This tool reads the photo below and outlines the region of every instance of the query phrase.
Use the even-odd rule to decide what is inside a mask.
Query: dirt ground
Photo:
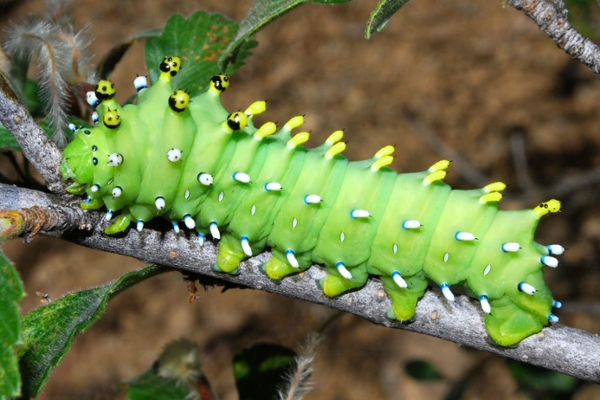
[[[599,334],[600,238],[599,179],[584,175],[600,165],[600,77],[570,59],[526,17],[513,9],[503,9],[499,1],[447,0],[421,0],[410,3],[388,23],[388,28],[368,41],[363,38],[366,20],[377,1],[358,0],[340,6],[304,5],[272,24],[258,35],[259,45],[234,78],[223,100],[229,109],[243,108],[256,99],[269,99],[268,119],[285,122],[290,116],[305,113],[314,146],[336,129],[345,128],[349,159],[368,158],[383,145],[396,144],[395,168],[402,172],[423,170],[452,151],[453,166],[446,182],[464,189],[499,180],[510,184],[502,208],[524,208],[555,196],[563,201],[563,213],[543,220],[535,238],[541,243],[559,243],[569,249],[557,270],[547,270],[546,279],[556,298],[566,305],[557,313],[564,324]],[[234,353],[259,340],[293,346],[335,313],[331,309],[251,290],[208,291],[190,306],[186,287],[180,275],[174,273],[151,280],[116,297],[101,320],[76,340],[71,350],[55,370],[39,399],[124,399],[114,385],[147,370],[166,343],[184,336],[198,343],[204,351],[204,371],[222,400],[237,399],[230,363]],[[465,399],[525,399],[501,358],[460,348],[452,343],[412,333],[382,328],[346,314],[328,332],[316,361],[313,392],[306,397],[311,400],[440,399],[458,381],[472,375]],[[13,240],[4,246],[5,253],[15,262],[29,292],[21,307],[24,313],[40,304],[34,292],[43,291],[55,298],[70,290],[101,284],[141,265],[138,261],[40,237],[27,245]],[[162,27],[171,13],[189,14],[198,9],[221,12],[233,19],[242,20],[252,2],[248,0],[215,0],[164,2],[124,0],[78,1],[71,6],[75,28],[89,23],[95,39],[91,48],[96,60],[123,38],[144,29]],[[113,77],[117,88],[129,88],[135,73],[144,73],[142,43],[130,50]],[[417,359],[430,360],[448,379],[422,384],[404,373],[405,362]],[[41,1],[23,1],[0,18],[2,25],[43,9]],[[600,398],[598,386],[583,386],[578,399]],[[473,170],[484,178],[468,178]]]

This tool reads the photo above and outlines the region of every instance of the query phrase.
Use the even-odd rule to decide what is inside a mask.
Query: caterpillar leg
[[[221,239],[219,243],[219,252],[217,257],[217,261],[213,267],[214,270],[231,274],[237,274],[239,265],[242,260],[260,252],[264,247],[265,240],[260,240],[257,242],[251,243],[244,235],[241,239],[232,234],[221,234]]]
[[[408,287],[399,287],[396,281],[390,276],[380,276],[385,290],[392,302],[392,306],[387,313],[388,318],[397,320],[403,322],[410,320],[414,315],[417,302],[423,295],[427,288],[427,280],[423,273],[407,278],[404,281]]]
[[[104,205],[102,198],[97,198],[91,199],[93,198],[89,198],[85,201],[81,203],[80,202],[80,207],[85,210],[96,210],[100,208]]]
[[[543,321],[531,312],[524,310],[506,296],[501,299],[490,301],[492,312],[485,315],[485,321],[486,329],[491,338],[497,343],[502,346],[510,346],[515,344],[533,334],[540,332],[542,328],[550,322],[554,322],[555,317],[549,313],[548,317]]]
[[[262,266],[262,269],[271,280],[280,280],[289,275],[303,271],[310,267],[311,263],[310,253],[303,254],[299,255],[290,250],[284,252],[274,247],[272,251],[273,256]],[[291,264],[292,261],[294,265]]]
[[[349,269],[341,262],[337,262],[336,266],[327,266],[328,275],[317,282],[318,284],[325,295],[329,297],[335,297],[349,290],[360,288],[366,283],[368,276],[366,265],[364,263]]]
[[[87,187],[87,184],[82,184],[75,182],[67,186],[66,190],[68,193],[76,195],[82,195],[84,194]]]
[[[122,214],[115,220],[116,221],[104,230],[104,234],[111,235],[125,231],[129,226],[131,222],[131,221],[126,215]]]

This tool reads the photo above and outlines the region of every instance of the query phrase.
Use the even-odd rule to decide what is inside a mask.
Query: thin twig
[[[600,47],[587,38],[580,34],[567,20],[567,10],[546,0],[509,0],[507,4],[523,12],[536,23],[541,30],[545,33],[562,49],[573,58],[589,67],[596,73],[600,73]]]

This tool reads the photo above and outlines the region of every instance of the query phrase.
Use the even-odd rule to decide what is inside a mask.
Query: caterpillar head
[[[209,91],[215,94],[219,95],[226,90],[229,86],[229,79],[227,75],[216,75],[210,78],[210,86]]]
[[[180,71],[181,67],[181,58],[176,56],[166,56],[161,63],[159,67],[162,73],[162,74],[166,74],[172,77],[176,76],[179,71]]]
[[[169,98],[169,106],[172,110],[176,112],[180,112],[184,111],[187,107],[189,103],[190,99],[189,93],[188,93],[183,90],[179,89],[172,94]]]
[[[120,116],[118,113],[117,109],[112,110],[109,108],[107,112],[104,114],[103,119],[104,124],[107,128],[112,129],[118,128],[121,122]]]
[[[114,98],[116,92],[114,86],[112,82],[108,80],[100,80],[97,85],[95,91],[96,98],[101,101],[108,100]]]

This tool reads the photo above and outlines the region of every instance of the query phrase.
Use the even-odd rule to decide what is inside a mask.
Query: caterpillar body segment
[[[543,280],[543,266],[556,267],[564,248],[558,245],[543,246],[534,242],[534,231],[541,216],[560,210],[560,202],[553,199],[530,210],[498,211],[498,207],[505,185],[499,181],[477,190],[453,190],[442,181],[451,162],[443,160],[420,173],[399,174],[387,167],[392,161],[393,146],[385,146],[370,159],[351,163],[344,156],[343,130],[334,132],[322,146],[308,150],[301,146],[310,136],[307,132],[293,133],[305,122],[302,116],[293,117],[279,130],[272,121],[256,128],[252,117],[265,111],[266,102],[255,102],[243,111],[227,113],[218,96],[230,86],[227,76],[213,76],[208,91],[190,99],[186,91],[171,87],[171,79],[180,69],[181,59],[167,56],[161,65],[161,76],[151,87],[137,77],[138,104],[121,107],[114,99],[112,83],[103,80],[89,97],[97,112],[95,127],[77,129],[74,141],[65,149],[60,169],[65,179],[73,181],[68,190],[72,193],[88,195],[81,207],[88,209],[107,208],[106,220],[115,220],[105,231],[108,235],[124,231],[132,222],[138,230],[159,215],[171,221],[176,232],[183,226],[193,231],[202,245],[206,234],[221,241],[215,270],[236,274],[240,261],[270,247],[273,255],[261,268],[271,279],[278,280],[320,263],[328,274],[318,282],[325,295],[332,297],[363,286],[370,275],[379,277],[393,304],[386,315],[401,322],[412,319],[417,303],[432,280],[450,303],[454,301],[452,286],[464,286],[468,294],[480,302],[488,333],[503,347],[516,343],[557,319],[551,311],[557,304]]]

